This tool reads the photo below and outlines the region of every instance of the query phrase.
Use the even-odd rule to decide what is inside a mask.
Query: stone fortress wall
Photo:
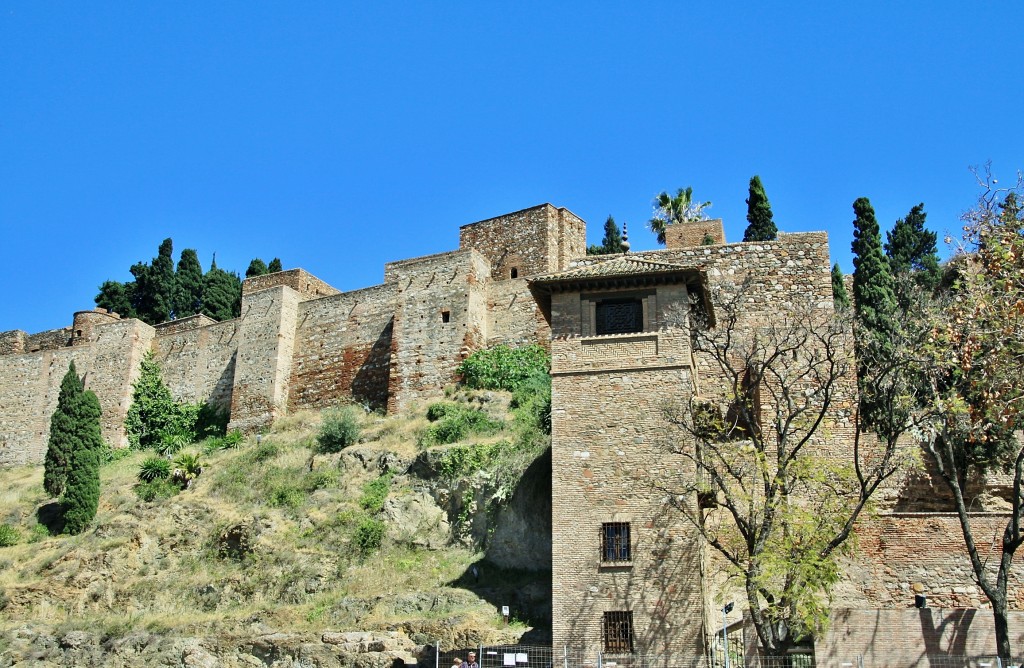
[[[551,349],[553,359],[552,546],[555,641],[599,645],[602,611],[630,608],[639,639],[654,651],[698,653],[715,625],[708,574],[715,558],[700,547],[692,529],[664,513],[663,503],[637,479],[670,478],[677,462],[666,454],[660,407],[665,400],[713,394],[718,382],[709,361],[691,353],[688,335],[677,323],[697,284],[675,283],[642,289],[646,331],[636,335],[597,336],[588,329],[590,295],[584,287],[539,298],[529,283],[540,275],[594,268],[610,258],[585,256],[585,223],[567,210],[546,204],[461,227],[459,250],[386,264],[383,284],[342,293],[300,268],[245,280],[241,317],[220,323],[199,315],[153,326],[98,310],[76,313],[71,326],[34,334],[18,331],[0,332],[0,467],[42,462],[61,380],[71,360],[101,401],[103,437],[113,445],[125,445],[123,423],[143,355],[152,351],[174,396],[185,401],[209,401],[230,409],[232,427],[255,432],[290,411],[354,401],[367,407],[399,410],[440,393],[464,357],[488,345],[539,342]],[[929,496],[894,488],[889,495],[904,500],[858,529],[862,554],[849,564],[834,605],[838,615],[861,620],[863,610],[910,610],[916,592],[945,607],[981,607],[986,602],[972,582],[953,516],[922,511]],[[796,296],[816,302],[824,314],[832,309],[829,251],[826,233],[783,234],[771,242],[725,244],[721,221],[703,221],[692,228],[670,225],[666,249],[630,254],[635,260],[670,264],[694,273],[705,290],[726,289],[749,277],[752,291],[743,326],[755,328],[790,308]],[[600,564],[594,545],[603,522],[636,522],[635,559],[628,569]],[[839,401],[823,447],[842,455],[852,448],[854,378]],[[842,655],[853,641],[834,627],[827,640],[830,655]],[[1017,571],[1012,581],[1011,608],[1024,610],[1024,590]],[[978,515],[978,523],[998,525],[1000,514]],[[972,623],[981,630],[991,619],[981,614]],[[609,288],[637,295],[633,286]],[[707,235],[719,243],[701,246]]]
[[[98,309],[76,313],[72,326],[34,334],[15,330],[0,334],[0,467],[41,462],[46,450],[49,418],[55,408],[60,382],[71,360],[101,401],[104,438],[114,446],[126,445],[123,424],[142,357],[150,350],[161,365],[165,382],[178,400],[214,403],[230,410],[232,428],[257,431],[287,412],[353,401],[371,408],[399,409],[436,394],[453,379],[456,365],[475,350],[500,343],[547,342],[550,330],[530,292],[526,277],[562,268],[585,251],[585,223],[566,209],[545,204],[461,227],[460,250],[386,264],[383,284],[343,293],[300,268],[244,280],[241,317],[219,323],[201,314],[153,326]]]

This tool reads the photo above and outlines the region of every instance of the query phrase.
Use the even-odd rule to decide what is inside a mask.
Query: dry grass
[[[205,469],[190,488],[171,498],[147,503],[139,500],[133,489],[141,462],[152,453],[133,453],[101,468],[102,491],[98,515],[91,530],[79,536],[43,536],[36,527],[36,510],[49,501],[41,487],[42,466],[0,470],[0,520],[19,528],[23,542],[0,550],[0,590],[7,599],[0,631],[31,621],[60,629],[88,629],[113,637],[135,630],[187,633],[247,632],[255,619],[271,627],[294,630],[384,628],[399,619],[428,621],[454,616],[489,629],[495,626],[492,604],[452,584],[481,556],[456,545],[435,551],[385,543],[380,551],[364,558],[353,553],[353,529],[367,513],[357,503],[364,483],[377,475],[371,470],[344,468],[345,454],[315,454],[313,448],[321,414],[306,410],[281,419],[262,438],[248,437],[239,446],[202,455]],[[417,437],[428,424],[423,408],[396,416],[365,415],[361,445],[409,459],[418,454]],[[253,528],[255,552],[240,561],[219,557],[216,545],[221,531],[236,524]],[[399,475],[390,493],[408,493],[402,484],[423,484]]]

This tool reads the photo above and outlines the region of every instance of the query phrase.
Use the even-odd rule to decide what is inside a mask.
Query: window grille
[[[633,627],[631,611],[606,611],[604,615],[604,651],[612,653],[633,651]]]
[[[644,331],[643,322],[643,306],[641,298],[633,299],[607,299],[597,303],[596,308],[596,335],[636,333]]]
[[[626,522],[603,523],[601,532],[602,542],[602,562],[631,562],[630,535],[630,523]]]

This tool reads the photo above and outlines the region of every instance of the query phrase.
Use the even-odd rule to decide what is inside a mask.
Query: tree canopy
[[[98,306],[126,317],[138,318],[151,325],[200,313],[222,321],[239,316],[241,308],[241,280],[235,272],[225,271],[217,267],[215,257],[209,271],[204,274],[195,249],[183,249],[175,271],[173,261],[173,241],[168,238],[161,243],[157,256],[150,263],[138,262],[129,269],[135,280],[124,282],[109,280],[100,285],[95,301]],[[280,258],[274,258],[268,266],[256,257],[249,265],[246,276],[256,276],[282,270]]]
[[[743,242],[759,241],[770,241],[777,238],[778,231],[773,219],[772,211],[763,185],[759,176],[755,175],[750,180],[746,202],[748,208],[747,213],[748,225],[744,233]]]
[[[587,254],[591,255],[614,254],[623,252],[622,239],[622,235],[620,229],[611,215],[609,215],[604,226],[604,235],[601,245],[592,245],[588,247]]]
[[[692,187],[678,188],[676,195],[672,196],[665,192],[661,192],[654,200],[655,209],[652,217],[649,221],[649,228],[656,234],[658,243],[664,245],[666,241],[666,226],[673,224],[691,221],[706,220],[707,216],[703,211],[711,206],[711,201],[700,203],[694,202],[692,197],[693,191]]]

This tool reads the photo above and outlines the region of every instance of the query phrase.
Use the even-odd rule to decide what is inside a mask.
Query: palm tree
[[[650,230],[656,234],[658,243],[664,245],[666,241],[665,232],[667,225],[689,221],[704,220],[708,217],[702,211],[711,206],[711,202],[694,203],[692,199],[692,187],[679,188],[674,198],[666,192],[662,192],[654,199],[655,209],[654,216],[649,220]]]

